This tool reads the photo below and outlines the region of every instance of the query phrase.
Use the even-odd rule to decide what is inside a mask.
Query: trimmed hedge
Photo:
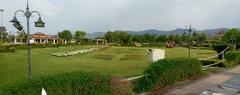
[[[2,95],[40,95],[41,91],[41,88],[44,87],[48,95],[112,95],[117,90],[114,90],[113,86],[112,79],[110,76],[106,75],[101,75],[93,73],[73,72],[74,73],[69,73],[58,75],[49,76],[38,79],[30,80],[32,81],[27,81],[8,86],[9,87],[4,88],[1,94]],[[126,88],[128,87],[123,87]]]
[[[196,59],[178,58],[174,58],[176,59],[164,59],[150,65],[150,67],[145,71],[144,75],[146,75],[146,76],[135,82],[135,86],[134,90],[137,92],[140,92],[152,90],[158,88],[163,88],[167,86],[175,85],[177,82],[185,80],[190,79],[196,78],[202,75],[202,62]]]
[[[226,61],[222,64],[226,67],[231,67],[236,65],[240,63],[240,52],[236,51],[228,51],[230,52],[226,52],[225,57]]]
[[[219,53],[226,49],[228,46],[229,45],[223,44],[217,44],[213,46],[214,50],[218,52],[216,53]],[[218,58],[221,59],[222,59],[222,55],[219,55]],[[226,51],[225,50],[225,52],[226,52]]]
[[[0,46],[0,52],[15,52],[15,48],[11,46]]]

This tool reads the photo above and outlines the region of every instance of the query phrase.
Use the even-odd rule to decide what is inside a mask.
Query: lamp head
[[[20,23],[17,19],[15,15],[12,20],[9,22],[16,23]]]
[[[15,15],[14,18],[9,22],[12,22],[14,27],[18,30],[21,31],[22,31],[23,27],[17,19]]]
[[[13,22],[13,25],[17,30],[22,31],[23,30],[23,26],[19,23],[17,22]]]
[[[37,22],[35,22],[35,27],[45,27],[45,24],[42,20],[40,16]]]

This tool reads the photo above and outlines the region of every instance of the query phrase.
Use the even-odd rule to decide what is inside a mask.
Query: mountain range
[[[155,29],[151,29],[142,31],[126,31],[130,34],[135,35],[140,35],[148,33],[149,34],[164,35],[173,35],[171,34],[177,35],[175,34],[181,35],[187,30],[185,29],[177,28],[177,29],[169,31],[163,31]],[[195,32],[201,32],[207,34],[209,36],[214,36],[216,33],[221,32],[225,32],[229,30],[228,28],[219,28],[215,29],[211,29],[199,30],[192,31]],[[90,38],[103,37],[105,34],[105,32],[97,32],[93,33],[87,33],[87,36],[85,37]]]

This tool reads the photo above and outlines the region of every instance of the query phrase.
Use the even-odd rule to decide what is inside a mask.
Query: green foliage
[[[229,50],[234,51],[236,50],[236,45],[235,44],[231,44],[230,46],[229,44]]]
[[[161,43],[165,43],[167,40],[167,36],[165,35],[159,35],[156,40],[157,40],[157,42]]]
[[[0,52],[15,52],[15,48],[11,46],[0,46]]]
[[[226,61],[223,63],[225,67],[231,67],[235,65],[240,63],[240,52],[236,51],[228,51],[230,52],[226,52],[225,57]]]
[[[215,44],[213,47],[216,52],[217,50],[217,53],[219,53],[226,49],[228,46],[229,45],[223,44]],[[218,58],[221,59],[222,59],[222,55],[219,55]],[[225,50],[225,52],[226,52],[226,51]]]
[[[151,44],[156,42],[157,35],[155,34],[147,34],[149,33],[145,34],[142,35],[145,40],[146,43],[150,43]]]
[[[63,39],[67,41],[68,44],[69,40],[70,42],[73,37],[71,31],[67,30],[65,30],[63,31],[58,33],[58,36]]]
[[[152,90],[156,88],[163,88],[167,86],[176,84],[177,82],[198,77],[202,74],[202,62],[197,60],[197,59],[179,58],[177,58],[173,59],[167,59],[161,60],[155,63],[151,64],[149,68],[145,71],[144,75],[147,75],[136,82],[135,85],[135,91],[140,92],[145,91]]]
[[[240,43],[240,33],[238,29],[233,29],[235,28],[231,29],[227,32],[225,33],[222,39],[223,41],[227,43],[238,44]]]
[[[112,95],[111,79],[110,76],[105,75],[101,75],[93,73],[73,72],[74,73],[69,73],[58,75],[49,76],[38,79],[34,79],[30,81],[26,81],[22,82],[9,86],[4,89],[3,90],[1,95],[40,95],[41,88],[44,87],[48,95]]]
[[[80,43],[80,41],[81,43],[86,35],[85,31],[76,31],[75,34],[75,40]]]
[[[197,42],[197,44],[203,45],[203,44],[206,40],[207,39],[207,35],[204,33],[195,33],[193,36],[193,40]]]
[[[6,28],[4,26],[0,26],[0,41],[6,41],[7,39],[8,34]]]
[[[105,34],[104,39],[105,39],[109,42],[120,44],[126,44],[131,42],[133,38],[131,35],[124,31],[120,31],[118,30],[113,32],[109,31]]]
[[[15,35],[8,35],[7,40],[7,42],[12,43],[14,43],[15,37]]]
[[[210,42],[207,42],[206,44],[205,42],[203,46],[206,47],[212,47],[214,45]]]

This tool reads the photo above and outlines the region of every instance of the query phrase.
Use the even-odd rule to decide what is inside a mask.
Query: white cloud
[[[53,34],[60,31],[64,29],[68,29],[72,30],[83,29],[88,32],[104,32],[110,30],[120,29],[127,30],[137,30],[152,29],[169,30],[183,27],[188,24],[192,24],[196,28],[204,29],[208,28],[231,27],[239,27],[240,25],[239,21],[240,17],[240,13],[238,11],[240,8],[240,0],[30,0],[31,5],[30,6],[31,10],[35,10],[40,11],[43,16],[43,20],[46,21],[46,30],[42,30],[49,32]],[[5,23],[11,19],[15,10],[20,9],[24,9],[26,4],[25,0],[1,0],[0,6],[5,8],[8,19]],[[17,1],[19,3],[11,3]]]
[[[60,12],[62,8],[61,8],[55,4],[51,2],[49,1],[51,0],[30,0],[30,2],[29,2],[31,6],[30,7],[34,10],[40,11],[41,13],[47,16],[56,16],[56,14]]]

